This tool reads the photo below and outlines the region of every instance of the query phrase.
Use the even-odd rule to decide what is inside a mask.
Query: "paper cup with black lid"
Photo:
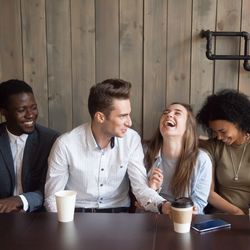
[[[191,223],[192,219],[193,205],[194,205],[192,200],[190,198],[186,197],[182,197],[177,199],[171,204],[171,214],[174,225],[174,231],[178,233],[188,233],[190,230]]]

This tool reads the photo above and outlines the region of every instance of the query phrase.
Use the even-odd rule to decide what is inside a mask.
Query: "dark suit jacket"
[[[42,208],[44,196],[43,195],[46,176],[48,165],[47,159],[50,152],[52,146],[54,142],[59,135],[59,133],[50,129],[41,126],[37,124],[33,133],[29,134],[26,143],[24,150],[23,162],[22,171],[22,182],[23,194],[27,200],[29,205],[29,212]],[[1,122],[0,127],[0,199],[9,197],[13,196],[15,181],[15,176],[13,159],[10,146],[8,134],[6,130],[6,124]]]

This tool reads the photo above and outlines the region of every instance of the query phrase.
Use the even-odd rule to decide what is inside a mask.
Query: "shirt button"
[[[104,171],[104,168],[101,168],[101,171]]]
[[[101,200],[103,200],[102,196],[100,199]]]
[[[100,184],[101,188],[103,185],[104,184]]]
[[[123,168],[123,166],[120,166],[120,168]]]

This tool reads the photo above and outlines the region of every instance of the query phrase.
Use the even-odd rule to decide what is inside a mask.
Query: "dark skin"
[[[1,199],[0,200],[0,213],[7,213],[14,212],[18,212],[22,210],[23,204],[21,198],[18,196],[12,196],[7,198]]]
[[[37,104],[36,104],[34,96],[32,93],[21,93],[19,94],[13,95],[9,97],[8,106],[6,109],[1,109],[1,114],[5,117],[8,130],[13,134],[18,136],[25,133],[29,134],[33,132],[35,127],[35,123],[38,116]],[[11,197],[0,199],[0,213],[4,213],[17,212],[22,211],[23,205],[21,198],[18,196],[11,196]]]

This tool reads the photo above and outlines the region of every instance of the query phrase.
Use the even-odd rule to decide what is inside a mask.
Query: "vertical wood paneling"
[[[142,80],[143,50],[143,0],[120,0],[120,77],[132,83],[132,91],[131,98],[132,114],[133,128],[137,130],[141,135],[142,129]]]
[[[207,42],[205,38],[201,39],[201,30],[209,30],[214,31],[216,23],[215,21],[216,13],[216,0],[193,0],[193,4],[192,37],[192,56],[191,65],[191,83],[190,90],[191,88],[190,102],[193,108],[194,113],[196,113],[203,103],[206,97],[213,92],[213,77],[214,61],[208,60],[205,55],[206,47]]]
[[[94,1],[90,0],[75,0],[71,2],[72,22],[72,62],[73,96],[73,127],[90,120],[88,109],[88,100],[89,90],[92,85],[95,84],[95,10]]]
[[[46,34],[45,11],[45,0],[21,0],[22,21],[23,41],[23,55],[24,77],[25,81],[32,85],[36,100],[38,104],[39,112],[39,116],[38,121],[42,124],[46,126],[48,125],[48,100],[47,77],[47,68],[46,45]]]
[[[218,0],[217,21],[217,31],[240,31],[241,7],[241,1],[229,0]],[[215,62],[215,91],[224,88],[229,88],[238,89],[238,73],[239,61],[236,60],[220,61],[219,60]],[[233,54],[238,55],[239,53],[240,39],[233,37],[218,37],[216,40],[216,54]]]
[[[192,0],[187,0],[183,1],[179,0],[168,0],[168,19],[167,34],[168,32],[167,41],[167,102],[168,104],[173,102],[178,101],[189,103],[190,81],[190,61],[191,39],[191,20]]]
[[[39,122],[62,132],[71,129],[81,123],[89,120],[87,101],[90,87],[95,83],[108,78],[119,77],[132,82],[132,116],[134,127],[139,133],[143,133],[143,139],[149,139],[158,125],[159,118],[165,105],[174,101],[190,102],[196,114],[207,95],[222,88],[237,88],[250,96],[250,72],[243,69],[243,61],[211,61],[206,58],[206,40],[200,37],[201,29],[207,29],[221,31],[237,31],[244,30],[250,33],[250,0],[95,0],[0,0],[0,81],[12,78],[24,79],[33,86],[40,112]],[[214,46],[217,54],[240,54],[240,42],[238,38],[219,37]]]
[[[98,82],[102,81],[108,78],[119,78],[119,16],[119,0],[95,0],[96,6],[96,78]]]
[[[243,67],[243,61],[240,61],[240,65],[239,84],[239,90],[246,94],[246,95],[250,96],[250,71],[246,71]],[[248,0],[243,0],[242,9],[242,26],[241,31],[245,31],[249,33],[250,33],[250,17],[249,13],[250,7],[250,1]],[[241,53],[243,56],[244,52],[244,39],[242,39],[241,48]],[[249,62],[250,64],[250,59]]]
[[[22,56],[22,41],[21,28],[20,5],[20,0],[0,0],[0,82],[15,78],[19,79],[23,79]],[[4,121],[4,118],[0,115],[0,121]]]
[[[0,60],[0,80],[3,81],[13,78],[23,79],[22,54],[22,39],[21,28],[20,5],[20,0],[0,0]]]
[[[70,21],[70,0],[58,0],[54,1],[46,0],[47,26],[47,36],[48,70],[49,99],[49,126],[61,131],[65,131],[72,128],[72,98],[71,65],[71,41],[70,34],[71,36]]]
[[[165,107],[165,97],[166,75],[166,38],[167,2],[163,0],[152,1],[150,0],[145,0],[144,25],[144,78],[143,101],[143,133],[144,139],[148,139],[152,136],[158,125],[160,115]]]

